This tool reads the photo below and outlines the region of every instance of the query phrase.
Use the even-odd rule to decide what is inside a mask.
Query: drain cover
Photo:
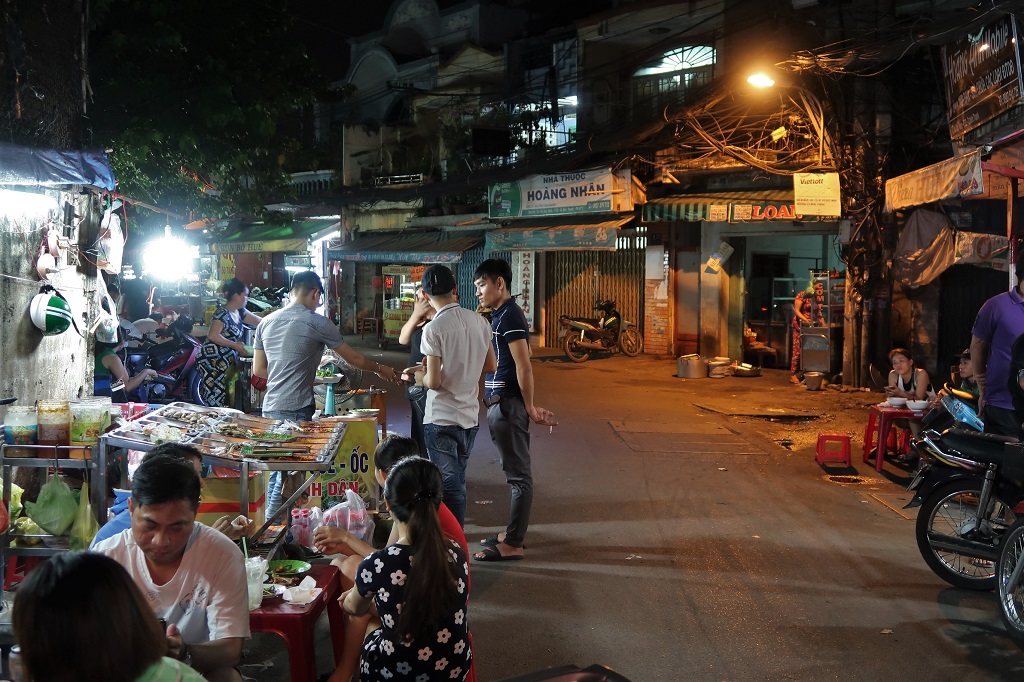
[[[828,481],[841,484],[859,484],[869,482],[868,480],[860,477],[854,476],[829,475],[825,477]]]

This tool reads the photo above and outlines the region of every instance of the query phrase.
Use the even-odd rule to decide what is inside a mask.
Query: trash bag
[[[74,495],[68,485],[62,480],[58,474],[54,473],[53,477],[41,487],[36,502],[26,501],[24,505],[27,515],[46,532],[55,535],[60,535],[66,532],[74,521],[77,510],[77,506]]]
[[[80,503],[70,532],[69,545],[70,550],[87,550],[99,529],[99,525],[92,508],[88,490],[88,483],[83,483],[80,495]]]
[[[349,488],[346,492],[346,500],[333,506],[323,514],[323,525],[344,528],[363,541],[369,543],[373,535],[374,525],[369,515],[364,500],[354,491]]]

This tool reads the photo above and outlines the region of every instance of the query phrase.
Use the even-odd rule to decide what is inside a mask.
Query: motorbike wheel
[[[589,359],[590,353],[581,348],[576,334],[568,333],[563,336],[562,343],[563,350],[565,354],[572,362],[581,363]]]
[[[635,357],[643,350],[643,340],[641,334],[637,331],[635,327],[628,327],[622,331],[619,337],[619,347],[622,353],[629,357]]]
[[[1020,519],[1011,529],[1005,538],[996,569],[997,586],[1001,617],[1010,636],[1019,643],[1024,643],[1024,574],[1024,569],[1021,565],[1024,561],[1024,519]]]
[[[200,393],[199,388],[202,378],[199,372],[194,369],[187,380],[186,394],[189,402],[199,405],[205,405]]]
[[[954,586],[977,590],[991,590],[996,587],[995,566],[990,562],[951,550],[933,548],[928,537],[929,533],[936,533],[955,539],[966,539],[964,533],[978,516],[978,506],[982,484],[981,480],[959,480],[940,487],[921,505],[916,524],[916,538],[919,549],[925,561],[936,575]],[[979,530],[981,537],[969,538],[974,540],[989,541],[996,547],[1015,519],[1010,506],[994,496],[990,503],[990,511],[986,514]]]

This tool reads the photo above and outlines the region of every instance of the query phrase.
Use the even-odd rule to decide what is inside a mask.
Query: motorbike
[[[561,344],[565,354],[572,362],[581,363],[588,360],[592,351],[620,352],[629,357],[637,356],[643,349],[643,338],[633,323],[622,319],[621,314],[615,309],[616,303],[610,299],[595,303],[595,310],[601,311],[601,316],[596,319],[573,318],[565,315],[560,316],[559,323],[565,329],[562,337]]]
[[[935,574],[954,586],[978,590],[990,590],[996,587],[995,563],[999,558],[1004,539],[1020,513],[1024,512],[1024,450],[1016,439],[954,426],[940,433],[932,428],[924,431],[911,442],[923,462],[907,489],[917,491],[906,508],[920,506],[915,531],[918,547],[925,561]]]
[[[146,388],[146,395],[139,394],[140,402],[162,403],[180,401],[203,404],[199,392],[200,375],[195,366],[202,343],[191,335],[193,323],[189,317],[181,315],[166,329],[159,329],[154,332],[158,339],[167,339],[161,342],[154,342],[144,337],[128,339],[137,343],[139,347],[128,349],[126,366],[130,375],[134,375],[143,369],[152,368],[158,373],[157,379]]]

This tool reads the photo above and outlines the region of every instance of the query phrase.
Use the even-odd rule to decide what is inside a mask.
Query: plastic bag
[[[113,213],[112,208],[108,208],[104,213],[100,226],[101,231],[98,244],[98,254],[97,267],[110,274],[121,274],[123,253],[125,241],[121,227],[121,217]]]
[[[11,496],[9,512],[10,512],[10,518],[15,519],[21,516],[23,509],[21,499],[24,491],[21,486],[12,483],[11,490]]]
[[[367,509],[364,500],[354,491],[349,488],[346,492],[346,500],[331,507],[323,516],[323,525],[345,528],[354,535],[365,542],[370,542],[374,528],[373,522],[367,513]]]
[[[43,534],[43,530],[33,521],[27,515],[16,519],[12,525],[12,534],[17,536],[16,539],[20,542],[32,545],[38,544],[43,540],[39,537],[26,537],[29,536],[37,536]]]
[[[88,549],[99,529],[99,525],[91,506],[87,483],[83,483],[80,495],[80,501],[75,519],[70,532],[69,545],[70,550],[81,550]]]
[[[24,504],[27,515],[46,532],[55,535],[60,535],[66,532],[74,521],[77,511],[77,506],[73,493],[67,484],[62,480],[58,474],[54,473],[53,477],[41,487],[36,503],[27,500]]]
[[[309,526],[309,534],[311,539],[316,529],[323,525],[323,510],[319,507],[314,506],[310,509]]]
[[[0,534],[6,531],[10,522],[10,518],[7,510],[5,506],[0,501]]]

